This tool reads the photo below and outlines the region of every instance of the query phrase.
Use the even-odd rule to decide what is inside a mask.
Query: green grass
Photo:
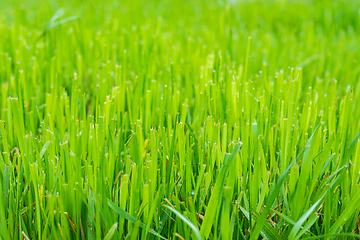
[[[283,1],[218,0],[124,1],[37,0],[25,1],[8,0],[0,2],[0,239],[289,239],[358,239],[360,232],[359,214],[360,210],[360,2],[355,0]]]

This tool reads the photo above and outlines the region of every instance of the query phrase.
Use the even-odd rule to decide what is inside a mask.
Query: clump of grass
[[[360,26],[358,1],[169,1],[43,1],[33,0],[19,4],[11,1],[0,2],[0,110],[0,239],[260,239],[359,239],[360,187],[359,183],[360,161],[360,93],[358,45]]]

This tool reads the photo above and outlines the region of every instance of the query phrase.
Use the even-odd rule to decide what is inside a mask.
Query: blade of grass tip
[[[74,20],[78,19],[78,17],[77,16],[73,16],[63,19],[60,20],[56,22],[57,19],[63,16],[67,12],[62,8],[60,8],[49,21],[46,28],[40,36],[36,39],[35,43],[37,42],[47,34],[51,29],[55,27]]]
[[[51,28],[51,25],[59,18],[63,16],[66,12],[64,8],[61,8],[57,10],[56,13],[52,16],[48,22],[47,26],[45,30],[43,32],[37,39],[35,42],[36,42],[42,38]]]
[[[51,28],[49,29],[51,30],[53,28],[66,23],[73,21],[79,18],[76,16],[72,16],[67,18],[66,18],[58,21],[52,24]]]
[[[56,11],[56,12],[51,18],[48,23],[48,26],[52,24],[51,23],[55,22],[58,18],[63,17],[66,12],[67,11],[63,8],[61,8]]]
[[[111,240],[115,232],[118,225],[117,221],[114,225],[113,223],[113,225],[105,236],[104,239],[105,240]]]
[[[298,239],[310,229],[315,223],[319,218],[320,217],[316,214],[314,214],[309,220],[307,223],[299,233],[296,237],[296,239]]]
[[[175,209],[167,205],[164,205],[162,206],[168,209],[178,216],[181,220],[193,230],[196,236],[196,237],[198,240],[202,240],[202,238],[198,228],[188,219]]]
[[[50,141],[47,141],[44,145],[40,153],[40,159],[42,159],[44,155],[50,144]]]
[[[332,153],[326,162],[323,166],[319,174],[319,176],[322,176],[325,172],[325,171],[329,165],[336,154],[337,153]]]
[[[312,206],[306,211],[296,223],[293,227],[290,233],[289,238],[290,239],[299,239],[297,238],[301,236],[296,236],[296,235],[300,229],[302,225],[306,220],[313,212],[322,200],[324,198],[322,197]]]
[[[311,144],[312,138],[321,125],[320,123],[315,129],[312,135],[309,139],[305,147],[293,161],[286,169],[280,177],[280,178],[273,189],[270,192],[266,201],[265,207],[260,216],[251,235],[250,240],[254,240],[258,239],[258,237],[262,229],[268,215],[270,211],[270,207],[271,207],[278,193],[279,192],[283,182],[288,174],[289,174],[290,170],[292,167],[297,161],[300,156],[311,147]]]
[[[122,209],[120,208],[115,204],[108,199],[108,204],[110,207],[112,209],[119,215],[122,217],[135,224],[138,220],[133,216],[128,213]],[[147,231],[157,237],[163,239],[167,239],[165,238],[155,231],[151,229],[147,229]],[[141,222],[140,221],[140,226],[141,228],[145,228],[147,226]]]
[[[235,158],[240,149],[241,145],[241,143],[235,146],[233,151],[231,155],[225,155],[225,157],[223,165],[220,170],[220,172],[216,180],[214,189],[212,193],[205,213],[204,220],[201,227],[200,232],[202,237],[206,239],[208,239],[214,219],[216,212],[215,208],[216,209],[218,205],[218,202],[221,197],[221,192],[223,188],[224,183],[226,174],[231,164]]]

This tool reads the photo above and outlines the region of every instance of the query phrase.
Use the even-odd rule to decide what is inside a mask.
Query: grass
[[[360,210],[360,58],[360,2],[348,0],[296,1],[198,1],[140,1],[134,0],[114,1],[47,0],[17,1],[0,1],[0,190],[0,239],[283,239],[358,239],[360,232],[359,214]]]

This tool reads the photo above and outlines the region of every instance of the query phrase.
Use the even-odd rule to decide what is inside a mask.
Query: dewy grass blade
[[[280,240],[282,239],[280,235],[277,233],[275,228],[274,227],[271,223],[266,221],[263,228],[260,233],[263,238],[269,240]],[[240,209],[247,219],[251,218],[249,212],[244,209],[245,208],[240,207]],[[259,216],[257,213],[254,213],[255,219],[257,220]]]
[[[216,212],[216,209],[218,205],[219,199],[221,198],[221,194],[223,187],[226,175],[231,164],[240,150],[241,144],[237,144],[234,149],[231,155],[225,155],[223,164],[221,168],[220,172],[216,180],[213,192],[212,192],[207,209],[205,213],[204,220],[200,229],[201,236],[206,239],[208,238],[211,230]]]
[[[359,239],[360,238],[360,234],[341,233],[337,233],[333,234],[327,234],[321,235],[310,237],[303,238],[304,240],[319,239],[323,239],[327,237],[334,237],[338,236],[339,237],[351,237],[355,239]]]
[[[275,199],[275,198],[280,190],[281,187],[283,182],[290,171],[290,170],[297,160],[309,147],[310,146],[306,146],[299,154],[295,160],[290,164],[280,177],[273,189],[271,189],[270,194],[267,199],[265,205],[265,207],[262,212],[257,222],[256,223],[255,227],[251,236],[251,239],[257,239],[259,235],[264,223],[266,218],[270,212],[270,210],[271,206]]]
[[[105,240],[111,240],[115,232],[118,225],[116,222],[114,225],[113,223],[113,225],[105,236],[104,239]]]
[[[42,159],[44,155],[50,144],[50,141],[47,141],[44,145],[42,149],[41,150],[40,155],[40,159]]]
[[[122,209],[117,206],[109,200],[108,199],[108,203],[111,209],[112,209],[119,215],[129,221],[135,224],[138,220],[134,217]],[[147,229],[147,231],[155,236],[160,238],[163,239],[167,239],[165,238],[155,231],[151,229]],[[145,224],[144,224],[140,222],[140,227],[146,227]]]
[[[66,11],[64,8],[60,8],[55,14],[49,21],[46,28],[41,35],[37,38],[36,42],[37,42],[43,37],[53,28],[62,24],[78,19],[78,17],[77,16],[73,16],[57,21],[56,20],[64,15],[65,15]]]
[[[360,205],[360,191],[358,191],[355,196],[353,196],[351,200],[346,207],[339,217],[334,223],[331,227],[330,232],[330,234],[334,234],[338,232],[339,227],[343,225],[347,220],[351,219],[352,215],[352,213],[359,209]]]
[[[167,205],[162,206],[168,209],[176,215],[187,225],[192,229],[195,235],[198,240],[202,240],[202,238],[199,229],[188,219],[179,212],[173,208]]]

